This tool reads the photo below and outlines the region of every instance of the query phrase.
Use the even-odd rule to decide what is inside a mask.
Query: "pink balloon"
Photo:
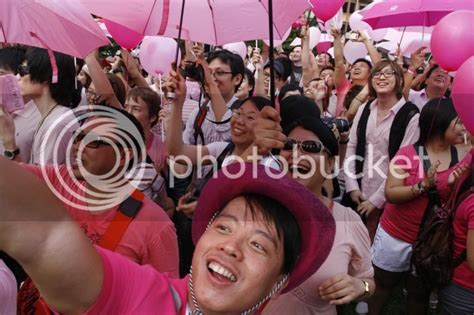
[[[474,135],[474,113],[473,115],[474,107],[474,56],[472,56],[460,66],[453,81],[452,90],[452,97],[454,105],[459,116],[469,132]]]
[[[339,10],[343,5],[345,1],[346,0],[310,0],[310,2],[312,6],[312,10],[316,17],[324,21],[325,22],[329,20],[337,14]]]
[[[449,14],[442,18],[434,28],[431,37],[431,49],[433,57],[442,68],[448,71],[456,71],[469,57],[474,56],[474,30],[473,26],[474,16],[474,12],[461,10]]]
[[[120,46],[127,49],[132,49],[136,47],[143,39],[143,35],[121,25],[108,20],[104,19],[104,23],[108,30],[111,35]]]
[[[140,61],[144,69],[153,76],[166,75],[171,71],[171,63],[175,61],[175,56],[177,47],[177,43],[173,39],[155,36],[149,36],[144,39],[140,48]],[[178,61],[181,59],[178,56]]]

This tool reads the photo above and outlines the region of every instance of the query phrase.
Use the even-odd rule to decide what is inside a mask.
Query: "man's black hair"
[[[49,56],[47,50],[41,48],[31,47],[26,52],[25,57],[30,73],[31,81],[37,83],[44,83],[48,84],[52,98],[59,104],[67,106],[71,104],[73,92],[74,92],[76,76],[76,71],[74,65],[73,57],[57,52],[54,53],[58,71],[58,82],[53,84],[52,81],[52,68]]]
[[[239,74],[241,75],[243,80],[245,69],[244,61],[238,54],[230,52],[229,50],[224,49],[220,50],[211,51],[207,56],[207,63],[211,63],[213,60],[218,59],[225,64],[229,65],[230,69],[232,73],[232,78]],[[235,89],[235,93],[240,86],[239,83]]]
[[[0,68],[2,68],[8,71],[12,71],[15,75],[17,74],[19,65],[23,62],[26,50],[24,48],[18,47],[8,47],[0,49]]]

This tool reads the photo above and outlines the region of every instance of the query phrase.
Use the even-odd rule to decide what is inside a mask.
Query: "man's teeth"
[[[233,282],[235,282],[237,281],[237,277],[234,275],[232,273],[222,266],[215,262],[211,262],[208,264],[208,268],[214,272],[228,279]]]

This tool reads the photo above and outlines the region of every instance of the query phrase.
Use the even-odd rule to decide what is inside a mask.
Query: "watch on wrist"
[[[14,149],[16,150],[6,150],[4,151],[4,155],[7,159],[12,160],[14,160],[16,157],[20,152],[19,148]]]

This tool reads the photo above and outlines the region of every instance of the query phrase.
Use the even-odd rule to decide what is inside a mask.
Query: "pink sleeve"
[[[348,272],[351,276],[362,279],[373,278],[374,274],[373,266],[372,265],[370,240],[368,230],[358,216],[356,218],[352,219],[349,224],[351,230],[350,234],[352,237],[352,241],[354,245],[352,249],[352,257]]]
[[[167,273],[175,278],[179,278],[179,252],[176,231],[172,223],[169,223],[166,227],[162,228],[158,233],[155,231],[150,231],[151,238],[147,243],[146,254],[144,258],[143,264],[149,264],[162,273]]]
[[[353,124],[350,130],[349,137],[349,141],[346,154],[346,158],[344,162],[345,182],[346,193],[350,193],[351,191],[360,190],[360,188],[356,178],[354,178],[355,170],[355,162],[354,158],[356,157],[357,135],[357,130],[359,121],[362,114],[363,108],[368,105],[361,106],[358,110],[354,119]]]
[[[141,266],[118,254],[96,247],[96,249],[102,258],[103,266],[103,282],[101,292],[95,304],[86,311],[85,314],[113,314],[117,315],[138,314],[151,314],[156,313],[158,309],[170,311],[175,309],[174,301],[171,295],[167,279],[161,274],[149,266]],[[172,312],[168,314],[176,314]]]
[[[401,148],[408,145],[413,144],[418,141],[420,133],[419,130],[419,119],[420,115],[416,114],[410,121],[405,132],[405,134],[401,144]]]
[[[3,262],[4,261],[0,260],[0,308],[1,314],[16,314],[17,290],[17,285],[16,280],[13,274]]]

